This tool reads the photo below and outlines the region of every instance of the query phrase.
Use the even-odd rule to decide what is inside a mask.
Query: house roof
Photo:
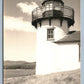
[[[80,31],[73,31],[69,32],[66,36],[59,40],[54,43],[61,43],[74,42],[80,42]]]

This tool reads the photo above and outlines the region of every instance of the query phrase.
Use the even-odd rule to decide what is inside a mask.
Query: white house
[[[57,72],[63,71],[72,70],[76,69],[80,67],[80,36],[80,32],[78,31],[69,31],[70,26],[73,26],[75,21],[74,20],[74,9],[70,7],[64,5],[64,2],[61,0],[44,0],[41,7],[39,7],[33,10],[32,15],[32,25],[36,27],[37,29],[37,50],[36,67],[36,74],[47,74]]]

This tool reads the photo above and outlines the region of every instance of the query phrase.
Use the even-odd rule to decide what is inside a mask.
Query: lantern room
[[[51,19],[54,18],[59,18],[60,20],[60,25],[62,25],[62,22],[64,19],[68,21],[68,27],[69,27],[74,24],[74,9],[70,7],[64,5],[64,2],[61,0],[44,0],[42,4],[43,5],[33,10],[32,15],[32,25],[36,27],[37,29],[37,23],[39,23],[41,27],[41,21],[47,19],[49,19],[49,25],[51,25]]]

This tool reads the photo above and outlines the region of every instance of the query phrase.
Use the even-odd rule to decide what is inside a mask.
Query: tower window
[[[53,40],[54,38],[54,29],[47,29],[47,39],[49,40]]]

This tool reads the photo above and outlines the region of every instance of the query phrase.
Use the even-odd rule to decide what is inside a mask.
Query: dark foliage
[[[4,63],[4,67],[2,68],[7,69],[35,69],[36,65],[36,63],[35,62],[29,63],[30,62],[25,62],[17,61],[19,62],[14,61],[16,62],[12,61],[7,61],[5,62]]]

